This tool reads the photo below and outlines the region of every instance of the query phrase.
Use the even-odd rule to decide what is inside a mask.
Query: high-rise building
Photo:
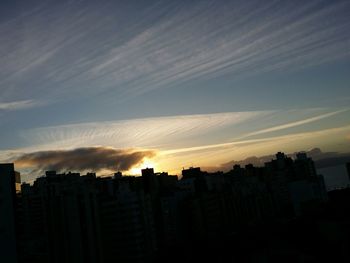
[[[159,189],[159,184],[155,174],[153,168],[146,168],[141,170],[144,189],[145,192],[151,194],[153,200],[153,202],[155,197],[158,193]]]
[[[308,207],[315,206],[315,204],[319,202],[321,203],[327,200],[327,194],[324,182],[323,176],[317,174],[313,160],[306,155],[306,153],[298,153],[295,160],[280,152],[276,154],[276,159],[265,164],[269,178],[268,183],[271,187],[276,205],[283,214],[288,216],[292,210],[295,214],[299,215],[302,213],[303,207]]]
[[[105,178],[99,182],[111,189],[110,194],[100,193],[100,208],[101,228],[103,247],[104,262],[152,262],[152,258],[156,250],[156,232],[152,208],[152,204],[150,195],[145,193],[136,186],[137,180],[132,177],[127,177],[123,178]]]
[[[93,173],[82,177],[79,173],[57,174],[54,172],[48,172],[45,177],[38,178],[32,186],[25,184],[22,187],[22,205],[23,215],[22,219],[24,227],[25,246],[23,248],[23,262],[101,262],[100,253],[101,249],[97,198],[94,183],[96,177]]]
[[[16,223],[15,213],[16,185],[16,172],[14,170],[14,166],[11,162],[7,164],[0,164],[0,258],[1,262],[12,263],[17,262],[16,243],[16,231],[15,227]],[[19,177],[18,173],[17,177]]]

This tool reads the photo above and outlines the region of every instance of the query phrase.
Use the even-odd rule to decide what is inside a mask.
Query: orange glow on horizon
[[[140,175],[141,173],[141,169],[150,168],[154,168],[155,172],[157,168],[157,166],[153,159],[152,161],[150,158],[145,158],[142,163],[141,163],[137,166],[132,167],[129,171],[125,172],[128,174],[133,175]]]

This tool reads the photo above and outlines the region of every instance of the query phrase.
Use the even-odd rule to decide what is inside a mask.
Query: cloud
[[[229,148],[234,146],[238,146],[242,145],[243,146],[259,144],[263,143],[266,149],[269,142],[276,144],[277,143],[281,145],[285,145],[289,143],[299,141],[299,142],[307,140],[309,141],[316,138],[323,136],[336,136],[338,133],[350,130],[350,125],[345,125],[347,126],[319,130],[313,131],[284,134],[284,135],[261,138],[255,139],[241,140],[244,136],[234,141],[227,142],[214,144],[203,145],[191,147],[185,147],[162,151],[162,154],[166,155],[171,154],[175,154],[188,152],[208,150],[218,148]]]
[[[147,1],[147,5],[138,3],[128,4],[117,1],[92,2],[70,1],[68,5],[64,0],[62,4],[41,4],[12,17],[0,24],[1,58],[0,73],[2,94],[9,100],[20,93],[24,93],[29,82],[32,88],[31,94],[48,98],[67,99],[67,93],[71,98],[109,92],[117,100],[145,93],[151,90],[173,87],[186,82],[198,79],[209,79],[228,74],[238,76],[251,75],[267,72],[295,70],[335,61],[348,59],[350,55],[348,45],[350,24],[346,16],[350,8],[348,1],[311,1],[298,5],[291,1],[262,3],[261,1],[224,1],[217,4],[210,1]]]
[[[145,148],[154,147],[158,148],[168,146],[172,147],[180,142],[183,144],[192,144],[195,139],[216,132],[220,132],[226,128],[254,119],[265,116],[273,111],[256,111],[254,112],[229,112],[209,114],[183,115],[137,119],[123,120],[103,122],[79,123],[75,124],[50,127],[44,127],[22,132],[22,137],[31,143],[41,147],[48,143],[50,148],[56,148],[78,147],[96,145],[100,145],[111,146],[119,148],[138,147]]]
[[[298,121],[292,122],[285,124],[272,127],[247,134],[240,138],[244,138],[252,136],[257,135],[263,134],[276,131],[284,130],[290,128],[299,126],[318,121],[344,112],[349,111],[349,109],[342,109],[344,110],[340,110],[328,113]]]
[[[64,150],[42,151],[21,154],[13,161],[18,168],[23,169],[27,168],[42,172],[46,170],[67,171],[91,171],[98,172],[103,170],[118,171],[125,171],[141,163],[146,158],[152,158],[156,153],[155,151],[147,150],[119,149],[104,147],[89,147],[85,148],[80,148],[69,150]]]
[[[25,109],[33,107],[38,106],[38,103],[32,100],[22,100],[20,101],[4,102],[0,102],[0,110],[5,110],[9,111],[14,110],[18,110]]]
[[[289,9],[288,5],[257,4],[250,10],[251,6],[240,3],[239,8],[234,3],[225,10],[223,6],[213,5],[209,7],[207,2],[188,7],[185,11],[180,4],[177,12],[142,32],[120,47],[113,49],[109,56],[92,70],[97,78],[101,75],[117,83],[121,81],[131,83],[127,91],[129,95],[134,93],[141,94],[149,90],[165,87],[199,78],[209,78],[226,74],[241,75],[249,75],[269,71],[278,71],[284,69],[293,69],[321,64],[344,57],[344,52],[337,50],[337,46],[343,46],[341,39],[335,32],[344,30],[349,25],[340,25],[334,20],[320,31],[315,28],[315,23],[340,11],[345,5],[337,3],[328,8],[318,9],[314,3]],[[125,70],[124,63],[128,63],[128,68],[136,69],[129,75]],[[270,12],[276,7],[274,14]],[[120,80],[121,75],[126,78]]]
[[[318,137],[338,134],[349,130],[349,126],[344,126],[333,129],[327,122],[321,122],[317,130],[304,129],[303,125],[339,114],[345,115],[345,110],[333,111],[326,109],[301,109],[303,110],[284,111],[286,110],[274,111],[234,112],[215,113],[211,114],[181,115],[136,119],[81,123],[38,128],[21,131],[20,136],[29,147],[24,151],[33,151],[34,146],[38,150],[60,149],[86,147],[98,145],[119,148],[130,148],[135,147],[160,150],[163,155],[198,151],[203,150],[248,145],[259,143],[267,143],[274,141],[286,142],[306,139],[310,141]],[[260,136],[256,138],[246,138],[255,133],[263,134],[272,130],[281,132],[267,136]],[[288,129],[298,126],[298,130],[289,131]]]
[[[265,142],[277,139],[275,138],[260,138],[262,139],[243,140],[231,142],[215,144],[190,147],[181,148],[162,151],[162,154],[165,155],[182,153],[196,151],[208,150],[218,148],[230,147],[231,146],[244,145],[258,143]]]

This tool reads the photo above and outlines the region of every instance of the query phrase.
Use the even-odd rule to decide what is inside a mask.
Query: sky
[[[285,1],[191,0],[104,1],[64,0],[3,1],[0,5],[0,161],[13,161],[27,180],[46,169],[84,159],[100,163],[95,166],[67,166],[66,169],[87,169],[108,172],[118,168],[133,173],[146,166],[154,166],[156,170],[177,173],[185,166],[219,166],[230,161],[282,151],[288,152],[305,151],[317,147],[325,151],[344,153],[350,151],[350,1],[333,0]],[[113,166],[110,162],[115,159],[117,164]]]

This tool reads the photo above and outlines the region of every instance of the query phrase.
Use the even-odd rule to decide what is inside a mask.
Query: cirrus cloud
[[[20,101],[2,102],[0,102],[0,110],[17,110],[29,108],[40,105],[38,103],[32,100],[20,100]]]

